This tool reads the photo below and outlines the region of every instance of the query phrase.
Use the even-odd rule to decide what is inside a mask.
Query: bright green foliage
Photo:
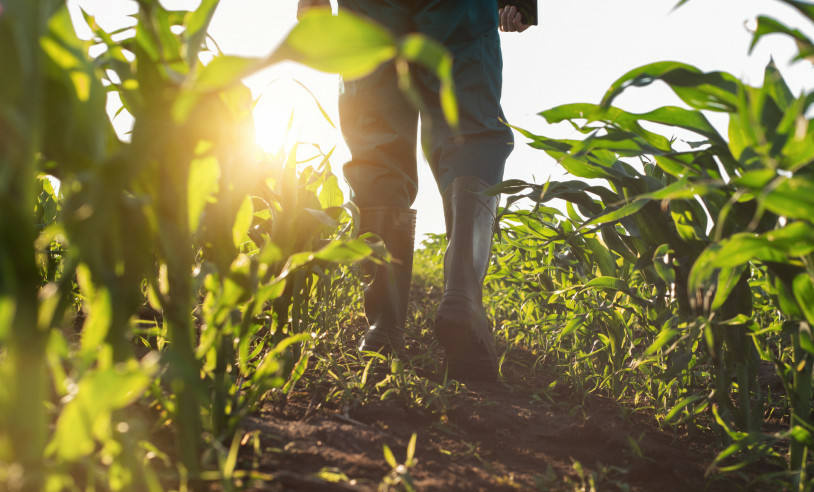
[[[218,0],[204,0],[194,11],[170,11],[154,0],[139,0],[134,28],[114,33],[104,31],[86,15],[94,40],[77,39],[65,3],[47,0],[11,0],[0,3],[0,201],[3,207],[0,249],[0,488],[7,490],[113,489],[150,490],[220,478],[227,487],[234,475],[238,422],[271,389],[290,393],[308,365],[317,323],[326,323],[337,305],[316,317],[315,305],[349,301],[338,284],[345,282],[346,265],[371,256],[372,248],[355,235],[336,177],[331,173],[328,153],[315,165],[296,161],[295,154],[266,156],[254,145],[251,96],[240,77],[287,58],[351,77],[361,76],[393,57],[422,62],[443,77],[442,84],[450,88],[449,57],[437,44],[417,36],[401,42],[376,25],[351,15],[309,14],[270,57],[253,59],[211,53],[215,58],[205,66],[199,59]],[[175,434],[174,463],[147,441],[151,429],[135,408],[147,409]],[[106,111],[107,95],[115,92],[135,122],[128,141],[117,139]],[[92,43],[106,48],[95,60],[87,54]]]
[[[384,478],[379,487],[379,490],[404,490],[408,492],[414,492],[416,488],[409,473],[409,468],[413,466],[416,462],[414,458],[417,436],[414,432],[407,446],[406,458],[403,464],[398,463],[391,449],[386,445],[383,446],[383,451],[386,463],[391,467],[390,473]]]
[[[554,140],[524,132],[533,147],[545,151],[575,177],[604,179],[606,186],[567,181],[538,184],[510,181],[491,190],[511,194],[510,204],[525,196],[537,204],[532,212],[505,213],[499,271],[490,277],[501,299],[512,299],[512,305],[496,307],[496,317],[505,316],[508,341],[536,335],[512,329],[535,321],[540,327],[540,342],[573,373],[573,381],[623,397],[635,392],[635,399],[655,407],[667,422],[690,418],[713,405],[727,440],[734,439],[735,451],[750,450],[743,457],[755,457],[755,442],[765,442],[760,427],[768,399],[757,378],[760,361],[773,363],[784,380],[792,430],[771,439],[791,438],[789,468],[795,487],[805,482],[810,442],[812,400],[811,306],[814,302],[814,205],[814,122],[811,118],[814,94],[793,95],[772,62],[766,68],[763,86],[751,87],[726,72],[705,72],[678,62],[659,62],[632,70],[613,84],[600,104],[568,104],[540,113],[549,123],[570,122],[585,138],[574,140]],[[620,92],[657,81],[665,83],[690,108],[662,107],[641,115],[611,106]],[[801,59],[811,56],[811,40],[773,21],[761,17],[753,42],[770,33],[790,34],[797,42]],[[704,115],[709,110],[729,116],[728,136],[721,135]],[[542,205],[554,199],[567,201],[567,217]],[[809,3],[788,1],[812,22],[814,13]],[[670,138],[650,130],[654,123],[668,128]]]
[[[288,37],[278,54],[287,54],[290,49],[292,58],[305,64],[326,72],[343,72],[348,78],[356,78],[369,74],[380,64],[393,58],[397,53],[396,39],[387,30],[344,12],[334,18],[328,10],[315,9],[306,13],[297,26]]]
[[[433,234],[428,234],[426,239],[421,243],[421,247],[415,251],[413,266],[413,284],[417,285],[423,288],[436,290],[440,293],[443,289],[443,256],[445,249],[447,243],[443,235]]]

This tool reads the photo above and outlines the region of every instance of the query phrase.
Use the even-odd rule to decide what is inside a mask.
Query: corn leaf
[[[398,51],[395,39],[389,32],[372,22],[346,12],[334,17],[328,9],[312,9],[306,13],[292,30],[281,46],[272,53],[267,62],[272,63],[285,60],[297,61],[320,71],[340,74],[347,79],[354,79],[367,75],[383,63],[395,57]]]
[[[807,321],[814,326],[814,279],[811,273],[806,272],[796,276],[793,281],[793,290],[794,296]]]

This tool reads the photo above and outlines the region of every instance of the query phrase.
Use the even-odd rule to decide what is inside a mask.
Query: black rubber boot
[[[466,381],[495,381],[498,376],[498,362],[490,327],[482,302],[482,289],[490,258],[493,230],[498,200],[497,196],[486,196],[481,193],[490,187],[486,182],[471,176],[457,177],[444,194],[444,205],[448,242],[444,260],[444,292],[435,321],[435,336],[445,350],[449,377]]]
[[[416,211],[411,209],[383,207],[360,208],[360,233],[372,232],[380,236],[393,259],[390,264],[377,265],[372,262],[366,262],[363,266],[363,273],[367,284],[364,290],[364,307],[369,326],[360,343],[359,348],[364,351],[376,351],[400,355],[404,349],[404,328],[412,271],[412,265],[414,246]]]

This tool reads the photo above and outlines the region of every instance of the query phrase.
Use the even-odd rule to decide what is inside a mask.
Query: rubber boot
[[[498,374],[498,361],[488,319],[482,304],[482,289],[490,258],[494,223],[498,200],[497,196],[486,196],[481,193],[490,187],[486,182],[472,176],[464,176],[455,179],[444,194],[444,205],[448,242],[444,258],[444,293],[436,316],[434,329],[436,338],[445,350],[449,377],[466,381],[496,381]]]
[[[359,349],[365,351],[376,351],[401,355],[404,349],[404,328],[412,271],[412,265],[414,246],[416,211],[411,209],[387,207],[360,208],[360,233],[372,232],[380,236],[391,255],[391,263],[378,265],[367,261],[363,266],[363,274],[367,283],[364,292],[364,308],[369,327],[360,342]]]

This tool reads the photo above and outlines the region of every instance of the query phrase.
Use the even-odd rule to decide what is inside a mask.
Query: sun
[[[300,161],[299,151],[308,152],[312,149],[317,152],[327,153],[341,142],[341,136],[333,121],[337,118],[329,110],[336,107],[336,95],[326,97],[321,93],[319,97],[295,79],[278,79],[268,84],[257,100],[253,113],[255,124],[255,137],[258,145],[268,153],[289,152],[296,147]]]

